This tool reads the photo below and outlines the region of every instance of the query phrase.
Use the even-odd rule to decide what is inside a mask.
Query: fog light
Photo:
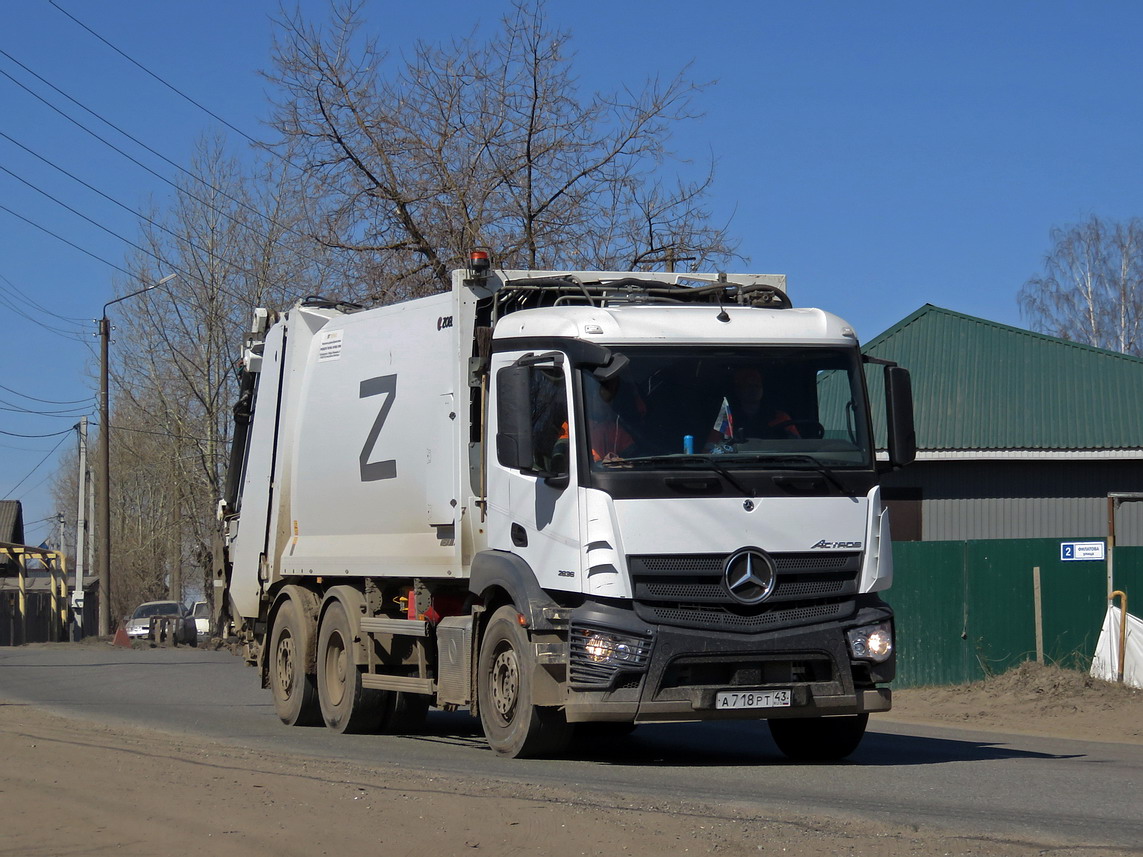
[[[893,652],[893,639],[892,628],[889,623],[882,623],[877,625],[867,626],[850,630],[847,635],[851,652],[854,658],[879,662],[884,662]]]

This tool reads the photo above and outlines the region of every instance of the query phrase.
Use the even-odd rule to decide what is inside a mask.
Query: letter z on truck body
[[[908,372],[884,364],[889,460],[877,463],[862,355],[851,327],[825,311],[791,307],[781,276],[479,270],[455,271],[452,292],[368,310],[311,299],[276,317],[259,310],[249,337],[226,497],[220,505],[225,603],[286,724],[321,722],[338,731],[414,730],[429,706],[474,710],[493,749],[510,757],[561,752],[577,725],[765,718],[780,749],[794,758],[838,758],[857,748],[870,712],[888,710],[894,669],[893,614],[881,597],[892,576],[888,520],[877,489],[877,470],[904,465],[914,456]]]

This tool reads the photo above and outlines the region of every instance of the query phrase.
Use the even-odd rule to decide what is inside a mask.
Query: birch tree
[[[1140,327],[1143,320],[1143,221],[1109,222],[1092,215],[1086,222],[1051,231],[1052,248],[1045,257],[1043,274],[1029,279],[1020,290],[1018,299],[1024,316],[1033,329],[1055,336],[1107,349],[1143,356],[1143,340]]]

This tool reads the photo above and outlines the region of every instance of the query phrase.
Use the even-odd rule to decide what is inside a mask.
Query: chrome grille
[[[746,607],[731,597],[723,582],[724,554],[628,556],[628,564],[632,577],[637,615],[646,621],[672,626],[751,633],[843,618],[854,611],[859,582],[862,556],[860,552],[832,553],[803,552],[771,555],[778,575],[773,594],[762,604]]]

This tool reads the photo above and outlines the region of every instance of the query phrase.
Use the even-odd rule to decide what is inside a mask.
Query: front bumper
[[[855,613],[846,619],[754,634],[741,634],[649,625],[640,621],[632,611],[611,605],[591,604],[572,611],[569,682],[566,712],[569,721],[624,721],[640,723],[727,719],[748,719],[842,715],[890,710],[891,690],[877,685],[893,679],[895,656],[880,664],[852,659],[846,640],[847,629],[892,619],[892,610],[876,596],[861,596]],[[584,635],[584,629],[614,632],[616,640],[646,640],[639,656],[602,669],[586,660],[574,641]],[[791,690],[791,706],[782,708],[716,709],[716,694],[722,690]]]

